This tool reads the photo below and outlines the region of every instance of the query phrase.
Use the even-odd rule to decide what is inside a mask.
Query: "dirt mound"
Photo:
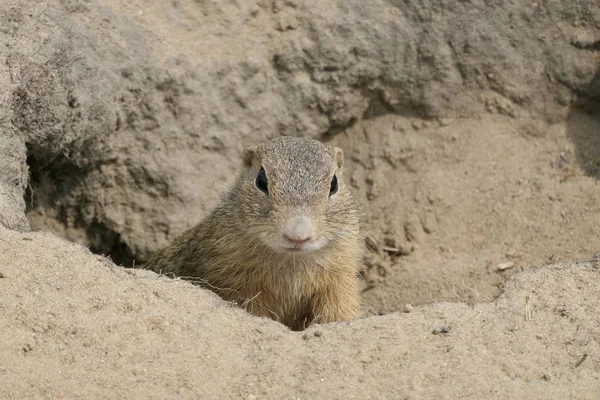
[[[7,107],[0,107],[0,274],[3,342],[0,391],[3,397],[135,397],[138,389],[148,397],[284,397],[422,397],[530,397],[544,392],[559,397],[598,398],[597,269],[593,263],[564,264],[589,259],[599,247],[596,239],[600,220],[600,13],[595,1],[562,2],[464,2],[333,1],[194,1],[150,2],[55,0],[43,2],[7,0],[0,4],[0,99]],[[205,216],[234,179],[243,147],[280,134],[310,136],[342,146],[347,156],[347,174],[362,203],[369,250],[363,267],[365,315],[415,311],[309,329],[304,336],[291,333],[276,323],[253,318],[185,282],[161,279],[150,273],[124,269],[50,234],[26,233],[30,228],[48,230],[131,267]],[[559,262],[552,268],[530,268]]]
[[[313,327],[297,334],[270,320],[256,318],[219,300],[217,296],[184,282],[160,277],[148,271],[120,269],[81,246],[69,243],[50,234],[34,233],[19,234],[0,228],[0,287],[2,293],[0,335],[3,339],[0,392],[2,398],[58,397],[131,398],[416,398],[538,398],[544,392],[556,398],[594,399],[600,395],[599,303],[600,273],[596,264],[588,263],[552,266],[518,274],[507,285],[505,293],[494,302],[471,307],[464,304],[441,303],[415,308],[411,313],[366,318],[352,322]]]

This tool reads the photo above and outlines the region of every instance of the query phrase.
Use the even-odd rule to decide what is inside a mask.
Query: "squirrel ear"
[[[257,146],[251,146],[244,150],[243,158],[243,162],[245,166],[251,166],[257,149]]]
[[[341,148],[335,147],[334,150],[335,154],[335,158],[338,169],[342,169],[344,162],[344,156],[343,152]]]

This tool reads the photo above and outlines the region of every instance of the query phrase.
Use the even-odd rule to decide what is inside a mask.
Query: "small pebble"
[[[507,270],[513,268],[515,265],[515,263],[511,261],[509,262],[507,262],[501,263],[496,266],[496,270],[501,271]]]
[[[545,373],[542,375],[542,379],[545,381],[550,381],[552,378],[550,374],[549,373]]]
[[[440,118],[439,121],[440,126],[447,126],[451,124],[453,122],[451,118]]]

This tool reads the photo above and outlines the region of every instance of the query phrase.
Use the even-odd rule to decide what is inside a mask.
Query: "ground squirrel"
[[[357,275],[362,248],[359,232],[359,219],[353,197],[342,176],[343,154],[341,149],[307,138],[279,137],[245,150],[241,172],[236,182],[224,199],[203,221],[177,238],[168,246],[153,256],[144,267],[159,272],[192,279],[229,301],[233,301],[254,315],[269,317],[282,323],[294,330],[302,330],[311,323],[322,323],[354,319],[359,314],[359,303]]]

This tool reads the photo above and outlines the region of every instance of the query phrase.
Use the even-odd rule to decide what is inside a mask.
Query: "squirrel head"
[[[358,218],[352,195],[345,183],[342,175],[344,160],[343,151],[339,148],[327,145],[313,139],[289,137],[279,137],[245,150],[241,175],[238,179],[234,196],[241,196],[240,209],[235,211],[241,218],[247,233],[275,251],[282,253],[298,253],[319,251],[344,238],[356,238],[358,234]]]

